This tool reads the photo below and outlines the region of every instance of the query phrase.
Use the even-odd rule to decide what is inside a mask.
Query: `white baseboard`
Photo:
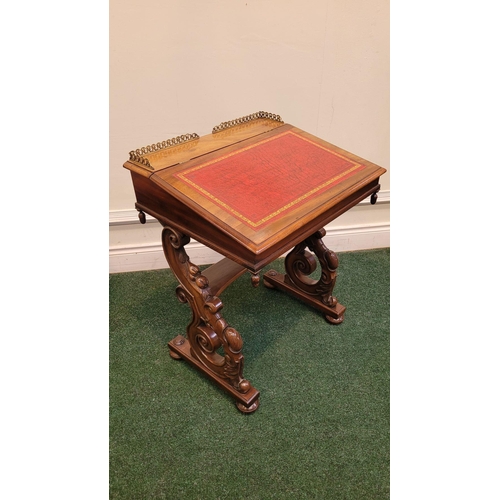
[[[147,216],[148,223],[145,227],[139,223],[136,210],[120,210],[110,212],[110,229],[116,230],[120,235],[110,244],[109,255],[109,273],[115,273],[141,271],[168,268],[168,264],[164,256],[160,240],[161,226],[155,219]],[[340,227],[325,227],[326,234],[323,240],[326,246],[336,252],[353,251],[390,247],[390,229],[388,212],[389,196],[389,191],[380,191],[377,205],[385,205],[386,213],[381,221],[366,223],[362,225],[354,223]],[[223,256],[198,242],[192,241],[186,247],[186,251],[193,263],[201,265],[215,263]],[[370,205],[368,199],[361,202],[355,209],[367,210]],[[362,217],[358,220],[370,220]],[[150,231],[145,236],[144,231]]]
[[[323,240],[326,246],[336,252],[353,251],[380,248],[386,248],[390,246],[390,228],[387,224],[378,226],[326,229],[326,234]],[[161,244],[115,247],[109,251],[109,273],[117,273],[169,268],[165,258]],[[211,264],[220,260],[223,256],[198,242],[192,241],[185,249],[192,262],[200,265]]]
[[[121,247],[110,249],[109,254],[109,272],[114,273],[140,271],[169,268],[161,244],[149,244],[151,245]],[[216,263],[222,256],[199,242],[192,242],[185,247],[188,254],[192,262],[199,265]]]

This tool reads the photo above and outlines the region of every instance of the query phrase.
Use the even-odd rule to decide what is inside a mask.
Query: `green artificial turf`
[[[110,409],[110,499],[259,499],[389,499],[389,249],[339,253],[340,264],[334,294],[347,309],[343,324],[331,326],[318,311],[280,291],[251,286],[249,274],[242,276],[221,294],[224,318],[243,336],[245,363],[244,374],[261,393],[261,407],[253,414],[243,414],[237,410],[233,399],[184,361],[172,360],[166,344],[176,335],[184,333],[191,316],[189,305],[178,302],[175,293],[177,283],[170,269],[110,275],[110,368],[109,377]],[[263,271],[273,268],[284,273],[283,260],[278,260]]]

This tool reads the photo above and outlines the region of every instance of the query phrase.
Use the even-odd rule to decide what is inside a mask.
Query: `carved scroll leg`
[[[243,376],[243,357],[241,353],[243,341],[239,332],[227,324],[220,312],[223,306],[222,301],[212,292],[207,277],[201,273],[199,268],[191,262],[183,247],[190,241],[188,236],[165,226],[162,235],[163,248],[170,267],[180,283],[176,291],[178,297],[181,302],[189,303],[192,311],[192,320],[187,329],[187,338],[180,335],[168,343],[171,356],[176,359],[184,359],[211,378],[215,383],[228,392],[236,399],[238,408],[243,412],[248,413],[255,411],[259,405],[259,392]]]
[[[264,274],[264,285],[269,288],[278,288],[289,293],[323,312],[327,321],[334,324],[343,322],[345,309],[332,294],[336,279],[336,270],[338,266],[338,259],[335,253],[325,246],[321,238],[325,236],[325,230],[321,229],[294,248],[285,258],[286,275],[284,275],[272,270]],[[322,272],[320,279],[314,280],[308,277],[317,269],[315,255],[320,264]],[[305,249],[310,248],[314,255]]]

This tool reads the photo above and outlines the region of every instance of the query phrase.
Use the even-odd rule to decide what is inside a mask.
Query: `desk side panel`
[[[243,244],[221,228],[216,226],[209,220],[175,198],[150,180],[139,174],[131,172],[137,202],[136,207],[142,210],[158,220],[163,225],[169,225],[191,237],[210,248],[251,270],[255,269],[255,254]]]

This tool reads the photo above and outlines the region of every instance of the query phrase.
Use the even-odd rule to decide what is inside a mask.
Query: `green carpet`
[[[110,275],[110,386],[110,472],[110,499],[257,499],[389,499],[389,249],[338,253],[340,262],[334,294],[347,309],[344,323],[330,326],[319,312],[280,291],[251,287],[249,274],[242,276],[222,293],[224,318],[240,332],[244,340],[245,376],[261,393],[261,406],[255,413],[246,415],[238,411],[232,398],[185,362],[173,360],[166,345],[174,336],[184,333],[191,316],[189,305],[179,303],[174,293],[177,283],[170,269]],[[268,267],[284,272],[283,259]]]

